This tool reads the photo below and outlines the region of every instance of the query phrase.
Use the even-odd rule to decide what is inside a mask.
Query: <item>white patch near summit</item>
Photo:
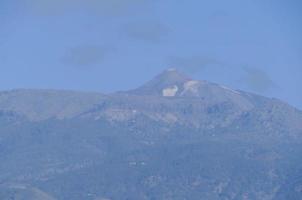
[[[191,80],[186,82],[185,81],[183,88],[184,86],[184,91],[182,93],[189,91],[195,94],[196,93],[198,93],[198,87],[199,81]]]
[[[165,97],[171,97],[175,96],[178,91],[178,88],[175,84],[174,86],[166,88],[162,90],[162,95]]]

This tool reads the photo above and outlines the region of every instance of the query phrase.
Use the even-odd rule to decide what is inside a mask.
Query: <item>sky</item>
[[[174,67],[196,79],[212,81],[230,87],[280,99],[302,109],[302,39],[302,0],[178,0],[21,0],[0,0],[0,90],[7,90],[20,88],[67,89],[85,91],[96,91],[105,93],[136,88],[152,78],[165,69]]]

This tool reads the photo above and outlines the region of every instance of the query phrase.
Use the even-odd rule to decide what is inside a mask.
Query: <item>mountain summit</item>
[[[152,95],[171,96],[176,96],[178,92],[182,89],[183,89],[185,83],[192,80],[191,78],[184,74],[173,68],[171,68],[164,71],[148,82],[142,86],[134,90],[128,91],[132,94],[141,95]]]
[[[130,95],[145,96],[152,96],[168,98],[181,98],[189,100],[196,99],[202,100],[204,104],[212,104],[227,103],[233,104],[237,106],[241,109],[248,109],[252,107],[251,102],[245,98],[245,93],[234,90],[225,86],[201,80],[194,80],[185,74],[173,68],[171,68],[164,71],[148,82],[142,86],[136,89],[125,92]]]

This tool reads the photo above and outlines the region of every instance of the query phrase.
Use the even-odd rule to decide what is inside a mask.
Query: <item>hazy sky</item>
[[[16,88],[43,88],[66,89],[107,92],[130,89],[139,86],[166,68],[173,67],[178,68],[195,78],[208,80],[232,87],[282,99],[302,109],[302,48],[302,0],[296,0],[111,0],[0,0],[0,90],[4,90]]]

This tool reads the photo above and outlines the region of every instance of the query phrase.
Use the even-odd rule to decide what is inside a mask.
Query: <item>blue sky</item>
[[[172,67],[177,68],[197,79],[203,79],[219,83],[231,87],[281,99],[293,105],[302,109],[302,36],[302,1],[298,0],[189,0],[183,1],[169,0],[35,0],[0,0],[0,90],[5,90],[17,88],[45,88],[108,92],[131,89],[137,87],[165,69]]]

